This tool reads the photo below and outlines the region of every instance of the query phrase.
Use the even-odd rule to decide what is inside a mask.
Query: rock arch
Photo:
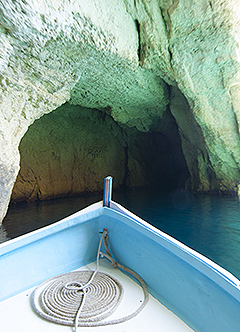
[[[115,121],[143,132],[149,131],[155,123],[165,112],[169,103],[169,86],[177,87],[181,91],[190,106],[185,114],[173,102],[172,112],[177,122],[182,142],[183,149],[191,177],[190,189],[207,191],[215,190],[238,192],[240,152],[239,135],[239,68],[240,17],[239,2],[235,0],[220,1],[194,0],[181,1],[175,0],[130,1],[88,0],[79,2],[74,0],[60,0],[57,7],[54,2],[33,0],[19,1],[0,1],[1,26],[0,31],[0,78],[1,99],[0,172],[0,221],[4,217],[19,168],[19,157],[18,146],[27,129],[35,120],[57,108],[68,101],[72,104],[108,112]],[[200,135],[201,143],[198,147],[196,137],[184,123],[192,119]],[[196,149],[195,158],[190,152]]]

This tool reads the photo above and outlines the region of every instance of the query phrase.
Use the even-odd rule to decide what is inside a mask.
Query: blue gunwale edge
[[[115,210],[115,212],[122,214],[126,216],[131,219],[142,227],[154,234],[160,237],[172,245],[167,248],[171,251],[171,246],[179,249],[183,252],[189,255],[193,258],[192,262],[186,261],[192,265],[195,262],[199,262],[205,265],[205,266],[213,271],[222,278],[235,287],[240,291],[240,281],[233,275],[228,271],[217,264],[210,259],[198,252],[179,241],[173,237],[167,234],[153,226],[146,221],[137,216],[126,209],[117,203],[112,201],[110,207]],[[185,260],[183,256],[181,258]]]

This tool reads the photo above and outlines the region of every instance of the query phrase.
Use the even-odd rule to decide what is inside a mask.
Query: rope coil
[[[56,277],[49,279],[38,286],[35,290],[32,297],[32,304],[33,308],[38,315],[47,320],[60,324],[75,327],[75,332],[77,332],[77,327],[103,326],[121,323],[134,317],[144,308],[148,301],[149,295],[145,283],[139,275],[130,269],[121,265],[114,260],[108,248],[108,234],[105,228],[99,243],[97,257],[97,266],[95,271],[78,271],[62,274]],[[130,315],[117,319],[106,321],[102,321],[111,315],[116,310],[122,299],[123,295],[123,288],[119,282],[113,277],[105,273],[99,272],[99,258],[100,254],[104,257],[111,261],[112,265],[121,269],[129,273],[138,280],[142,287],[144,295],[144,300],[138,309]],[[99,251],[103,240],[106,253]]]
[[[87,283],[91,277],[92,273],[91,271],[75,271],[77,272],[66,273],[48,280],[40,285],[35,291],[35,296],[41,295],[38,299],[38,303],[34,305],[34,308],[41,317],[56,323],[69,326],[75,326],[76,315],[80,306],[82,306],[81,315],[78,320],[78,326],[92,326],[91,322],[101,321],[111,315],[116,309],[122,299],[123,291],[122,287],[116,279],[104,273],[98,272],[90,285],[82,290],[79,291],[79,281],[80,279],[82,284]],[[70,290],[65,287],[67,283],[71,285],[71,289]],[[87,294],[85,301],[84,300],[84,295]],[[84,301],[84,305],[81,304]]]

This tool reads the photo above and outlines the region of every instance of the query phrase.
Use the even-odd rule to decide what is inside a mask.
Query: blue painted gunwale
[[[238,331],[240,324],[240,281],[213,262],[142,220],[116,203],[111,201],[110,208],[102,207],[102,202],[97,203],[66,218],[56,223],[7,242],[0,245],[0,266],[2,286],[0,293],[0,300],[6,299],[55,275],[67,272],[85,265],[95,260],[100,233],[105,226],[109,231],[110,248],[117,261],[139,273],[145,281],[151,293],[196,331],[233,332]]]

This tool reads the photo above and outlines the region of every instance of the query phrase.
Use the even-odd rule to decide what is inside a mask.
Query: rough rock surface
[[[240,179],[239,174],[240,151],[239,136],[239,122],[240,118],[239,99],[240,50],[239,46],[240,36],[240,4],[238,0],[218,1],[202,1],[172,1],[175,10],[165,13],[169,34],[169,48],[172,54],[171,64],[175,79],[179,88],[187,99],[190,106],[186,121],[194,124],[192,129],[185,124],[181,109],[177,111],[175,106],[174,116],[176,117],[183,140],[183,147],[186,158],[191,145],[196,148],[196,135],[192,141],[193,128],[197,128],[199,135],[199,146],[195,155],[196,164],[191,166],[191,179],[193,188],[205,191],[217,190],[228,191],[237,191]],[[188,166],[192,163],[188,159]],[[199,178],[198,182],[193,180]]]
[[[19,168],[19,156],[18,147],[21,139],[31,124],[42,115],[50,112],[69,100],[71,104],[91,108],[96,108],[109,114],[116,121],[144,132],[153,130],[166,109],[171,97],[170,108],[176,120],[182,140],[182,146],[190,174],[189,189],[208,191],[215,190],[238,191],[240,180],[239,166],[240,158],[239,129],[240,113],[239,97],[240,49],[240,5],[238,0],[107,0],[50,0],[28,0],[24,1],[0,0],[0,87],[1,91],[0,110],[1,131],[0,140],[0,221],[4,217]],[[167,84],[173,87],[167,89]]]
[[[0,34],[1,116],[1,130],[0,141],[1,157],[0,164],[1,180],[0,221],[5,215],[13,186],[19,169],[19,159],[18,146],[29,125],[36,119],[58,107],[70,98],[71,89],[73,92],[73,103],[80,102],[82,106],[105,108],[112,113],[113,117],[125,123],[129,122],[142,130],[147,130],[154,121],[156,117],[162,114],[168,102],[165,85],[159,75],[153,75],[152,71],[147,71],[139,66],[138,49],[138,35],[135,21],[127,11],[124,3],[120,0],[114,2],[105,0],[97,1],[66,1],[30,0],[26,1],[2,0],[0,4],[0,12],[1,24]],[[115,92],[109,93],[108,89],[112,86],[117,88],[119,102],[114,106],[112,102]],[[77,86],[78,96],[73,88],[80,79],[81,83]],[[142,111],[142,117],[137,117],[138,109]],[[135,116],[131,116],[131,112],[135,107]],[[100,69],[99,73],[94,71],[98,65]]]
[[[68,105],[64,105],[56,111],[38,120],[31,126],[22,140],[20,145],[21,161],[21,168],[13,192],[12,198],[14,201],[19,200],[39,200],[52,198],[62,196],[72,195],[83,192],[99,191],[102,190],[103,178],[108,174],[113,174],[116,189],[122,183],[125,172],[126,156],[122,134],[119,128],[112,118],[101,112],[89,109],[81,109],[78,106],[72,107]]]
[[[30,127],[20,143],[21,168],[12,193],[12,201],[18,201],[25,200],[29,201],[46,199],[102,190],[103,178],[110,173],[114,178],[114,188],[135,188],[143,186],[157,186],[160,190],[164,188],[174,186],[176,181],[180,187],[187,178],[188,174],[181,148],[181,141],[174,120],[167,112],[161,122],[162,132],[140,132],[136,129],[118,125],[112,118],[104,112],[92,109],[82,108],[78,106],[72,106],[67,103],[58,109],[36,121]],[[179,177],[183,174],[183,179]]]

